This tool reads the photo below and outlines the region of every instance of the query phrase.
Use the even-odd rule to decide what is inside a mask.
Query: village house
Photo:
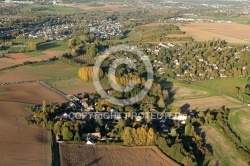
[[[223,78],[227,78],[227,75],[225,74],[220,74],[220,77]]]
[[[178,121],[181,121],[182,124],[185,124],[185,122],[188,116],[187,114],[175,114],[175,115],[170,118],[170,119]]]
[[[82,134],[82,140],[90,140],[95,141],[99,139],[101,139],[101,133],[99,132],[95,132],[97,133],[86,133]]]

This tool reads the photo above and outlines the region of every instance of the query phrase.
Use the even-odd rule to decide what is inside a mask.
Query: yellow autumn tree
[[[84,81],[88,81],[93,80],[93,71],[94,67],[92,66],[88,66],[90,67],[83,67],[78,70],[78,77]],[[99,77],[102,78],[103,76],[103,71],[101,68],[99,71]]]
[[[33,51],[37,50],[37,46],[36,42],[33,42],[29,40],[28,43],[28,49]]]

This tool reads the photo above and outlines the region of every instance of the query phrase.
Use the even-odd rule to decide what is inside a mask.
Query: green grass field
[[[173,82],[174,85],[178,87],[184,87],[188,89],[190,91],[188,96],[185,98],[188,99],[204,97],[208,97],[222,95],[216,91],[211,90],[201,86],[197,86],[196,84],[191,84],[181,81],[171,78],[168,78],[168,81]],[[186,95],[185,94],[183,94],[187,92],[183,92],[182,95]],[[199,92],[203,92],[202,91],[207,93],[201,93]],[[177,97],[178,99],[178,96]]]
[[[37,44],[37,49],[40,51],[50,50],[51,51],[66,51],[68,47],[67,46],[67,41],[48,41],[48,42]]]
[[[51,14],[69,14],[76,13],[77,11],[77,9],[71,7],[57,6],[48,6],[49,10],[47,10],[45,11]]]
[[[138,26],[134,28],[128,29],[123,33],[123,38],[121,39],[116,39],[111,41],[109,40],[105,42],[109,43],[107,42],[118,43],[127,43],[134,44],[138,42],[149,43],[155,43],[153,44],[162,43],[166,43],[173,42],[177,43],[186,42],[190,41],[190,38],[189,38],[183,34],[182,34],[180,30],[177,30],[172,32],[171,30],[167,30],[165,26],[167,26],[167,24],[163,24],[165,25],[146,26]],[[166,38],[169,37],[170,39]]]
[[[246,84],[246,81],[244,79],[240,78],[227,78],[223,79],[217,78],[219,79],[215,79],[202,81],[197,82],[197,85],[206,87],[213,90],[220,91],[234,97],[237,97],[235,93],[234,95],[231,91],[233,88],[237,87],[244,88]],[[250,100],[250,96],[249,96],[245,94],[244,96],[244,100],[245,102],[249,102]]]
[[[46,41],[42,39],[13,39],[13,41],[20,45],[15,45],[7,48],[4,50],[10,50],[19,51],[23,48],[27,48],[27,46],[28,40],[32,41],[37,43],[37,50],[40,51],[66,51],[68,47],[67,45],[67,41],[58,41],[52,40],[54,41],[50,41],[44,42]]]
[[[203,131],[204,130],[206,135],[205,140],[206,138],[206,143],[209,143],[212,147],[213,153],[213,157],[209,157],[205,159],[205,161],[209,161],[209,164],[207,165],[218,165],[227,166],[231,165],[238,166],[246,166],[248,165],[243,159],[237,151],[235,147],[232,142],[229,141],[221,132],[218,126],[219,125],[214,124],[212,125],[208,125],[203,127]]]
[[[173,82],[174,85],[172,91],[173,89],[175,93],[173,102],[169,105],[168,104],[168,108],[181,107],[187,105],[190,110],[203,111],[207,110],[208,109],[216,109],[221,107],[224,106],[228,108],[237,108],[241,107],[241,101],[238,99],[230,96],[223,93],[206,86],[202,86],[195,83],[192,83],[192,84],[182,81],[171,79],[168,78],[168,81]]]
[[[27,65],[12,69],[8,70],[8,72],[19,74],[25,74],[33,76],[40,76],[44,77],[48,79],[64,78],[73,77],[77,77],[78,68],[64,63],[60,61],[52,61],[54,62],[49,62],[42,64],[35,64]]]
[[[40,12],[51,14],[70,14],[78,12],[78,10],[76,8],[63,6],[47,5],[41,5],[33,4],[28,6],[23,9],[25,11],[34,11],[39,13]]]
[[[232,110],[229,115],[229,123],[231,127],[241,139],[242,143],[250,149],[250,126],[249,128],[250,120],[250,112],[245,111],[241,110]]]
[[[81,80],[77,77],[77,75],[75,75],[75,77],[70,78],[61,80],[52,80],[45,82],[47,83],[51,86],[55,88],[61,88],[76,87],[82,87],[84,85],[92,85],[92,82],[85,82]]]
[[[5,51],[14,52],[19,52],[25,49],[27,49],[27,46],[25,45],[14,45],[10,46],[3,46],[1,49]]]

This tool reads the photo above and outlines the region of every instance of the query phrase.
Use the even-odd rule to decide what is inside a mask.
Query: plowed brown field
[[[15,166],[19,165],[32,166],[44,166],[51,165],[52,161],[51,142],[52,138],[50,132],[41,127],[34,125],[29,125],[24,118],[30,114],[25,108],[31,104],[41,104],[44,99],[47,103],[52,102],[66,102],[67,100],[61,96],[38,83],[28,83],[26,84],[17,84],[0,86],[0,165],[7,166]]]
[[[141,165],[146,166],[174,166],[179,165],[163,154],[158,148],[153,146],[149,147],[127,147],[121,146],[91,145],[67,144],[60,144],[60,155],[61,153],[60,160],[61,166],[75,165],[94,166],[100,165],[103,166],[137,166]]]
[[[241,43],[250,44],[250,26],[241,24],[233,23],[229,24],[225,23],[189,23],[180,26],[181,30],[186,32],[186,35],[193,37],[196,41],[212,40],[213,38],[217,39],[218,38],[225,40],[230,43]]]

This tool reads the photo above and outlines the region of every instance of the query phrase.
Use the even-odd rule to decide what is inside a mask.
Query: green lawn
[[[231,88],[232,89],[236,87],[244,88],[246,84],[246,81],[244,79],[240,78],[226,78],[222,79],[218,78],[218,79],[207,80],[203,81],[199,81],[198,80],[197,85],[202,86],[218,91],[220,91],[229,95],[232,96],[236,97],[236,95],[231,92]],[[250,101],[250,96],[246,95],[244,95],[244,100],[246,101]]]
[[[50,6],[49,9],[51,10],[47,10],[45,11],[51,14],[69,14],[76,13],[77,11],[77,9],[72,7],[57,6]]]
[[[85,86],[88,85],[93,85],[93,82],[92,81],[86,82],[83,81],[76,76],[75,77],[67,78],[69,79],[57,80],[50,80],[45,83],[47,83],[51,86],[57,88],[61,88],[76,87],[81,87],[85,85]]]
[[[44,55],[44,53],[39,51],[35,51],[31,52],[26,52],[25,55],[32,57],[34,57]]]
[[[209,89],[205,87],[199,86],[196,85],[198,84],[191,84],[181,81],[171,78],[168,78],[168,81],[173,82],[173,84],[177,86],[178,89],[178,86],[183,87],[184,87],[190,90],[190,96],[187,96],[186,99],[193,98],[207,97],[214,96],[222,95],[216,91]],[[200,94],[197,92],[202,91],[206,92],[206,94]]]
[[[243,144],[246,146],[250,149],[250,126],[249,128],[250,120],[250,112],[245,111],[241,110],[232,110],[229,115],[229,120],[228,120],[231,127],[241,139]]]
[[[4,46],[3,45],[2,50],[13,52],[20,52],[22,50],[27,49],[27,46],[25,45],[14,45],[10,46]]]
[[[67,41],[48,41],[48,42],[37,44],[37,49],[40,51],[50,50],[53,51],[66,51],[68,49],[67,45]]]
[[[138,42],[148,43],[152,43],[156,44],[159,43],[178,42],[176,43],[183,42],[188,42],[190,39],[186,37],[184,41],[184,36],[179,36],[182,34],[180,34],[173,33],[164,29],[164,25],[162,26],[156,25],[158,26],[148,26],[150,27],[144,26],[138,26],[134,28],[128,29],[123,33],[124,38],[120,39],[116,38],[118,39],[108,40],[104,42],[106,43],[110,43],[108,42],[115,43],[127,43],[134,44]],[[171,35],[170,39],[165,39],[165,35],[166,37],[167,35]],[[165,26],[167,25],[166,23]]]
[[[18,45],[12,46],[9,48],[6,49],[18,49],[16,50],[23,48],[27,48],[27,46],[28,40],[32,41],[37,43],[37,50],[40,51],[49,51],[47,50],[54,51],[66,51],[68,47],[67,45],[67,41],[58,41],[52,40],[54,41],[47,41],[46,43],[44,39],[14,39],[13,40],[14,42],[20,44]]]
[[[24,8],[23,10],[27,11],[38,10],[34,12],[40,13],[38,12],[41,12],[51,14],[70,14],[78,12],[78,9],[76,8],[63,6],[49,5],[42,5],[32,4],[34,5],[30,5]]]
[[[52,61],[54,62],[49,62],[42,64],[35,64],[27,65],[23,66],[8,70],[7,71],[11,73],[24,74],[26,74],[36,76],[40,76],[45,77],[49,79],[64,78],[73,77],[77,77],[78,69],[78,67],[75,67],[64,63],[60,61]]]

